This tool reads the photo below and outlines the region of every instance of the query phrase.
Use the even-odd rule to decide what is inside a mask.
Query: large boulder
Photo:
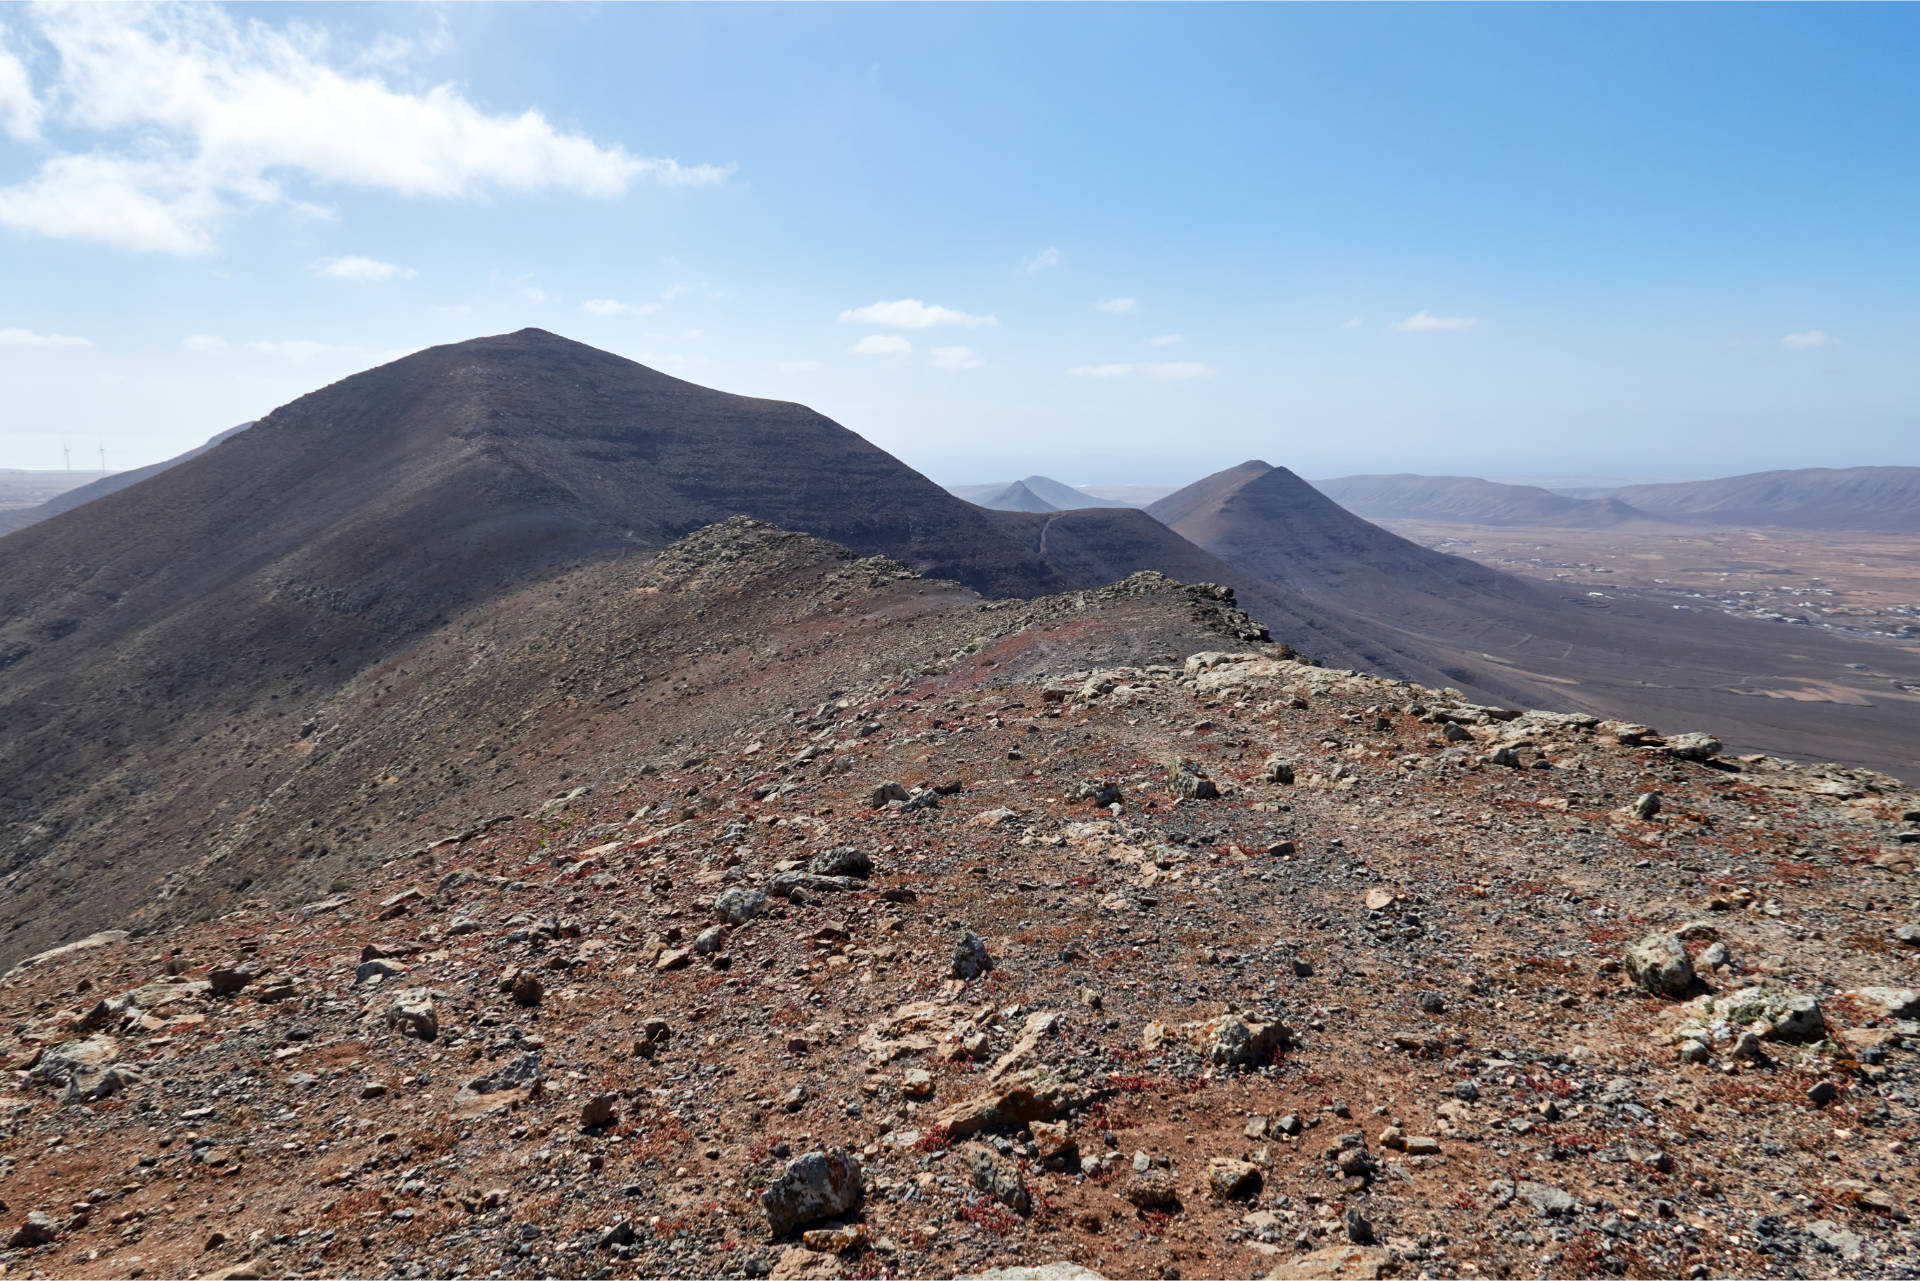
[[[848,1212],[860,1204],[864,1194],[864,1175],[859,1157],[836,1146],[825,1151],[813,1150],[789,1161],[779,1179],[760,1196],[772,1236],[779,1237],[799,1227]]]
[[[1675,933],[1649,935],[1627,949],[1623,959],[1629,977],[1642,988],[1655,995],[1679,996],[1685,993],[1695,980],[1694,968],[1684,946]]]

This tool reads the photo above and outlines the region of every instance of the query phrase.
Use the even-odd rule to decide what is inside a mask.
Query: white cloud
[[[337,350],[333,345],[311,340],[257,340],[247,343],[248,349],[259,354],[282,358],[298,363],[304,363],[317,356]]]
[[[197,354],[217,354],[225,351],[227,346],[226,340],[215,335],[203,334],[194,334],[183,340],[182,346],[184,350]]]
[[[885,335],[876,334],[866,336],[857,342],[850,350],[854,355],[873,356],[903,354],[911,351],[911,344],[907,339],[894,335]]]
[[[1138,310],[1139,305],[1136,299],[1128,297],[1118,297],[1096,301],[1092,304],[1095,309],[1111,314],[1129,314]]]
[[[1336,327],[1341,330],[1356,330],[1364,326],[1364,322],[1362,317],[1356,315],[1351,317],[1340,325]]]
[[[12,327],[0,329],[0,347],[19,347],[45,349],[91,347],[92,343],[88,339],[55,333],[40,333],[21,328]]]
[[[1127,362],[1094,364],[1071,367],[1068,371],[1070,376],[1104,378],[1123,377],[1138,373],[1161,380],[1178,381],[1212,377],[1215,371],[1201,362],[1187,361],[1183,362]]]
[[[419,92],[391,87],[377,69],[343,69],[329,61],[326,36],[302,25],[277,27],[209,5],[162,4],[146,6],[54,5],[24,11],[58,61],[45,96],[56,124],[100,135],[90,149],[51,156],[31,179],[0,191],[0,224],[52,237],[98,241],[128,250],[186,255],[212,252],[222,220],[239,207],[307,204],[287,189],[291,183],[368,188],[416,197],[474,199],[501,192],[561,191],[596,197],[617,197],[642,178],[677,187],[721,182],[730,169],[639,156],[554,127],[537,109],[512,115],[483,112],[448,83]],[[30,88],[23,101],[11,56],[0,71],[0,115],[11,133],[35,122]]]
[[[366,283],[390,281],[396,279],[412,279],[418,274],[414,269],[355,255],[322,260],[313,264],[311,269],[316,276]]]
[[[777,361],[777,369],[783,373],[802,373],[816,371],[819,367],[819,361],[811,359],[789,359]]]
[[[970,327],[992,326],[998,323],[993,315],[974,315],[909,298],[893,301],[884,301],[840,312],[839,321],[849,323],[907,329],[920,329],[943,325]]]
[[[1024,270],[1028,275],[1049,269],[1058,265],[1062,259],[1061,253],[1056,247],[1050,246],[1024,263]]]
[[[606,317],[630,312],[635,309],[628,304],[612,299],[593,299],[583,302],[582,309],[592,315]]]
[[[1801,350],[1816,348],[1833,344],[1838,341],[1823,331],[1817,329],[1802,332],[1790,333],[1781,338],[1782,345],[1790,349]]]
[[[543,303],[547,301],[549,296],[545,290],[536,286],[526,285],[518,288],[519,295],[525,300],[532,303]]]
[[[1181,334],[1166,334],[1154,337],[1148,340],[1151,345],[1159,347],[1178,345],[1184,340]]]
[[[31,80],[25,66],[7,45],[4,29],[0,29],[0,131],[19,141],[30,141],[38,136],[42,107],[34,96]]]
[[[1477,317],[1459,317],[1437,316],[1423,310],[1390,325],[1393,329],[1405,332],[1452,332],[1469,330],[1477,324]]]
[[[932,348],[932,365],[937,368],[952,369],[971,369],[981,367],[985,362],[972,348],[965,346],[943,346]]]

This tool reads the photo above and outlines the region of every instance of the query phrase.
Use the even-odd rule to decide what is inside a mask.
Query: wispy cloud
[[[316,357],[340,349],[331,344],[310,340],[255,340],[246,344],[248,349],[256,353],[289,360],[295,363],[304,363]]]
[[[998,320],[992,315],[975,315],[910,298],[883,302],[841,311],[839,322],[905,329],[921,329],[946,325],[965,327],[993,326]]]
[[[981,367],[985,362],[972,348],[965,346],[941,346],[932,349],[932,365],[937,368],[950,369],[972,369]]]
[[[27,180],[0,189],[0,225],[45,236],[100,242],[131,251],[189,255],[213,252],[223,223],[237,209],[300,202],[290,185],[355,187],[451,201],[548,190],[594,197],[619,196],[641,179],[681,187],[721,182],[732,168],[641,156],[556,128],[536,109],[500,115],[477,108],[451,83],[419,91],[393,86],[378,66],[333,63],[325,37],[302,25],[275,26],[213,6],[164,3],[144,6],[54,5],[17,11],[51,51],[52,74],[39,97],[16,56],[0,57],[0,125],[16,137],[33,136],[45,117],[95,139],[84,149],[51,154]]]
[[[38,136],[42,107],[35,97],[29,75],[25,66],[9,47],[5,30],[0,28],[0,131],[19,141],[31,141]]]
[[[1130,297],[1117,297],[1096,301],[1092,304],[1095,309],[1111,314],[1129,314],[1137,311],[1139,307],[1137,300]]]
[[[227,342],[217,335],[203,334],[193,334],[182,341],[182,348],[191,353],[205,355],[224,353],[228,346]]]
[[[813,372],[819,368],[819,361],[812,359],[788,359],[778,361],[776,367],[781,373],[800,373]]]
[[[1837,340],[1823,331],[1817,329],[1787,334],[1781,340],[1782,345],[1790,349],[1801,350],[1816,348],[1834,344]]]
[[[1405,332],[1448,332],[1463,331],[1475,328],[1478,317],[1439,316],[1423,310],[1401,320],[1393,322],[1391,328]]]
[[[616,299],[589,299],[582,303],[582,309],[590,315],[605,317],[637,312],[658,310],[655,304],[647,304],[639,308]]]
[[[1069,368],[1069,375],[1077,377],[1110,378],[1138,374],[1162,380],[1179,381],[1212,377],[1215,372],[1209,365],[1195,361],[1176,362],[1125,362],[1082,365]]]
[[[1356,330],[1362,328],[1364,324],[1363,318],[1357,315],[1349,317],[1345,322],[1335,327],[1340,330]]]
[[[417,273],[414,269],[361,256],[344,256],[319,261],[311,265],[312,273],[321,277],[366,283],[374,283],[415,278]]]
[[[1046,270],[1056,266],[1062,261],[1062,254],[1056,247],[1050,246],[1045,249],[1024,263],[1023,268],[1026,273],[1031,274]]]
[[[1164,334],[1148,339],[1149,344],[1158,347],[1166,347],[1180,344],[1183,340],[1182,334]]]
[[[56,333],[40,333],[23,328],[0,328],[0,347],[10,347],[48,349],[92,347],[92,343],[88,339]]]
[[[850,349],[853,354],[864,356],[879,356],[903,354],[911,351],[911,343],[905,338],[895,335],[872,334],[863,338],[853,345]]]

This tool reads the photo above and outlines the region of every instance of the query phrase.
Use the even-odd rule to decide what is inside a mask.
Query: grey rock
[[[1722,743],[1708,734],[1695,732],[1671,736],[1666,741],[1665,749],[1668,754],[1679,759],[1702,761],[1709,760],[1719,755],[1722,749]]]
[[[741,886],[736,886],[723,891],[715,900],[713,913],[728,924],[738,925],[752,919],[765,910],[768,896],[763,890]]]
[[[973,1187],[1021,1214],[1027,1213],[1031,1207],[1031,1197],[1018,1166],[982,1143],[968,1141],[959,1148],[958,1155]]]
[[[965,981],[976,979],[991,969],[993,964],[984,943],[977,934],[966,932],[955,944],[951,952],[949,973],[951,977]]]
[[[864,1195],[864,1175],[860,1159],[843,1148],[810,1151],[788,1162],[777,1181],[760,1196],[772,1236],[779,1237],[796,1228],[845,1213],[859,1205]]]
[[[867,878],[872,874],[873,866],[870,854],[855,846],[841,846],[821,852],[810,861],[809,870],[818,875],[846,877]]]
[[[1693,984],[1695,976],[1693,966],[1678,936],[1668,933],[1647,936],[1627,950],[1623,959],[1628,974],[1640,987],[1656,995],[1682,995]]]

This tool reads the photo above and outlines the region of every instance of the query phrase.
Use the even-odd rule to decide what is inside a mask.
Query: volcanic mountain
[[[103,889],[144,887],[101,878],[106,864],[158,875],[178,864],[192,838],[179,816],[198,812],[215,828],[289,780],[284,753],[329,694],[393,655],[423,647],[485,661],[468,623],[490,603],[579,569],[648,556],[692,530],[741,514],[1004,598],[1099,587],[1145,568],[1196,582],[1230,582],[1235,572],[1136,509],[1030,515],[986,511],[957,499],[863,439],[806,407],[705,389],[537,329],[426,350],[301,397],[197,456],[0,540],[0,854],[13,872],[38,863],[34,893],[17,881],[1,926],[39,937],[84,914]],[[1323,617],[1294,614],[1279,591],[1254,583],[1247,604],[1286,641],[1350,664],[1360,661],[1358,638]],[[255,765],[259,786],[224,771]]]
[[[1891,532],[1920,532],[1920,467],[1861,467],[1840,469],[1819,468],[1763,472],[1705,481],[1640,485],[1609,491],[1609,495],[1648,513],[1671,520],[1713,524],[1776,526],[1822,530],[1857,530]]]
[[[1135,504],[1098,497],[1045,476],[1033,475],[1009,484],[951,486],[948,491],[976,505],[998,510],[1029,511],[1070,510],[1107,507],[1124,508]]]
[[[1777,626],[1702,612],[1678,612],[1667,602],[1623,592],[1597,593],[1538,585],[1414,543],[1360,519],[1284,468],[1253,460],[1196,482],[1147,509],[1181,535],[1240,571],[1245,596],[1254,577],[1278,588],[1286,600],[1328,610],[1345,632],[1367,638],[1367,669],[1419,680],[1411,665],[1442,671],[1464,690],[1489,697],[1663,723],[1707,724],[1742,745],[1872,763],[1902,775],[1920,772],[1920,737],[1910,727],[1920,707],[1920,656],[1904,650],[1825,634],[1782,635]]]
[[[1313,482],[1315,488],[1349,511],[1370,520],[1415,520],[1500,526],[1523,525],[1595,529],[1654,519],[1616,498],[1573,498],[1535,486],[1513,485],[1466,477],[1395,474],[1350,476]]]

